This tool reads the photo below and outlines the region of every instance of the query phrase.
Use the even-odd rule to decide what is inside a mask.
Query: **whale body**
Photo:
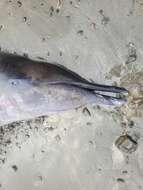
[[[56,112],[77,108],[84,105],[92,103],[112,105],[120,105],[126,102],[124,99],[105,95],[100,92],[125,93],[128,91],[126,89],[118,87],[97,84],[89,81],[80,76],[76,73],[58,64],[49,63],[41,61],[36,61],[22,56],[5,53],[0,53],[0,123],[1,125],[21,120],[33,118],[38,116],[47,115],[51,113]]]

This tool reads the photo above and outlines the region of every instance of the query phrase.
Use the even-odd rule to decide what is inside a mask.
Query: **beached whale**
[[[126,102],[125,99],[108,96],[100,93],[106,92],[117,93],[127,93],[126,89],[118,87],[96,84],[85,79],[74,72],[58,64],[54,64],[45,62],[32,60],[25,57],[20,56],[6,53],[0,53],[0,125],[4,124],[25,119],[33,118],[38,116],[47,115],[53,112],[57,112],[71,109],[80,107],[80,106],[91,103],[103,104],[112,105],[120,105]]]

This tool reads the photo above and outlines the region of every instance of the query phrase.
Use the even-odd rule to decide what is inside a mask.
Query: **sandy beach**
[[[0,0],[0,46],[2,51],[24,55],[35,60],[43,60],[48,62],[61,64],[72,70],[89,80],[98,83],[121,86],[129,90],[129,94],[125,105],[118,107],[113,107],[93,104],[84,106],[77,109],[40,117],[30,120],[22,121],[3,126],[0,126],[0,190],[60,190],[139,190],[143,189],[143,62],[143,0],[137,0],[65,0]]]

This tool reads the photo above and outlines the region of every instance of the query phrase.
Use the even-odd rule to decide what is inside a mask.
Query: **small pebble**
[[[124,183],[126,181],[122,178],[117,178],[117,182]]]
[[[15,165],[12,165],[12,169],[16,172],[18,169],[19,168]]]

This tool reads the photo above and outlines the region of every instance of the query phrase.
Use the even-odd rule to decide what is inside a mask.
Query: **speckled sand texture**
[[[83,190],[139,190],[143,189],[143,0],[53,0],[0,0],[0,42],[1,50],[28,56],[34,59],[42,59],[52,62],[56,62],[61,64],[76,72],[86,78],[99,83],[110,84],[114,84],[125,87],[130,91],[127,104],[119,108],[113,108],[96,105],[90,105],[74,110],[48,116],[45,116],[28,121],[23,121],[0,127],[0,190]]]

